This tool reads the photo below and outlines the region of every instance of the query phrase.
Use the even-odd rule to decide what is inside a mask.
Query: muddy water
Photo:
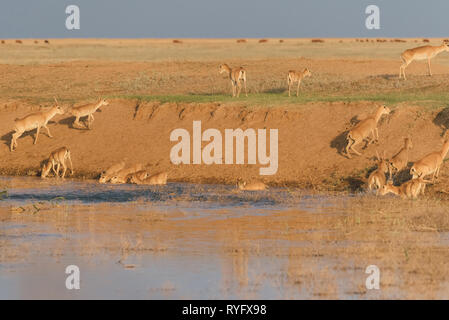
[[[0,179],[0,187],[7,188],[8,194],[0,203],[0,298],[120,298],[153,299],[157,298],[226,299],[368,298],[405,297],[409,294],[403,291],[401,283],[393,279],[385,291],[367,291],[364,287],[366,276],[364,272],[368,262],[350,252],[370,243],[367,239],[353,238],[334,228],[341,221],[332,220],[345,214],[349,205],[358,195],[342,196],[306,193],[297,190],[273,189],[262,192],[237,192],[234,186],[178,184],[163,186],[101,185],[91,181],[60,181],[49,179],[4,177]],[[65,269],[69,264],[80,267],[81,290],[67,290]],[[435,290],[436,297],[444,297],[447,293],[444,286]],[[392,269],[389,276],[401,280],[401,270]],[[442,246],[448,246],[443,236],[437,243]]]

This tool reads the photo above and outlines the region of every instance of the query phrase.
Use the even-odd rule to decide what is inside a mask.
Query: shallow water
[[[362,247],[369,243],[362,239],[348,237],[333,229],[333,224],[317,223],[321,219],[343,215],[351,201],[361,196],[355,195],[314,194],[309,192],[274,188],[261,192],[237,192],[234,186],[185,184],[171,183],[165,186],[104,185],[91,181],[59,180],[22,177],[2,177],[0,184],[8,189],[8,196],[0,202],[0,211],[4,216],[0,225],[0,299],[22,298],[55,299],[83,298],[184,299],[261,299],[356,298],[403,297],[404,293],[395,286],[390,286],[387,292],[371,291],[363,292],[366,264],[356,257],[340,256],[335,251]],[[67,290],[65,286],[65,268],[73,263],[81,269],[81,290]],[[447,246],[447,233],[442,233],[438,245]],[[435,245],[431,237],[429,246]],[[441,297],[448,293],[443,289]]]
[[[302,210],[312,210],[318,206],[323,207],[330,206],[333,200],[341,200],[343,196],[333,197],[326,195],[320,195],[296,191],[292,192],[286,189],[274,188],[264,191],[238,191],[235,186],[225,185],[210,185],[178,183],[169,183],[164,186],[142,186],[126,184],[118,185],[102,184],[92,181],[62,180],[21,177],[0,177],[0,185],[8,186],[8,197],[4,199],[3,205],[19,205],[43,201],[51,201],[55,202],[62,201],[67,204],[86,205],[92,205],[104,203],[121,204],[128,204],[143,206],[150,206],[154,209],[166,209],[175,208],[189,210],[194,210],[198,212],[218,210],[232,210],[236,212],[249,211],[253,212],[268,210],[285,210],[294,208]]]

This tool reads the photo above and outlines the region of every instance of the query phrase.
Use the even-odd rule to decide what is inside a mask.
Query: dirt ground
[[[400,149],[403,137],[410,134],[414,145],[410,160],[414,161],[431,151],[440,150],[442,135],[449,124],[447,105],[443,102],[448,88],[449,58],[443,54],[433,62],[433,77],[426,76],[426,64],[414,63],[408,67],[409,81],[396,79],[399,66],[398,56],[405,48],[421,45],[421,40],[410,39],[406,42],[361,43],[353,39],[327,40],[322,44],[290,39],[283,43],[271,39],[267,44],[250,43],[238,44],[233,40],[184,40],[182,45],[160,40],[50,40],[50,44],[25,42],[21,45],[8,40],[0,57],[7,64],[0,64],[0,160],[0,173],[17,175],[37,175],[41,163],[52,150],[64,145],[71,150],[77,178],[96,178],[103,169],[124,158],[130,163],[143,162],[152,172],[168,170],[170,181],[235,183],[237,179],[261,180],[274,185],[295,185],[308,188],[332,190],[358,190],[363,184],[369,171],[373,169],[376,149],[390,156]],[[258,175],[259,165],[172,165],[169,158],[170,149],[175,143],[169,141],[170,131],[181,127],[191,132],[193,120],[201,120],[203,129],[268,128],[279,129],[279,168],[276,175],[262,177]],[[42,132],[37,145],[32,144],[33,133],[20,137],[17,152],[8,152],[14,119],[49,106],[55,95],[65,108],[93,101],[99,96],[107,96],[112,103],[96,114],[92,131],[76,129],[71,126],[73,118],[68,114],[55,117],[49,127],[55,137],[51,140]],[[377,106],[385,101],[394,112],[380,122],[380,145],[367,147],[362,156],[349,160],[339,153],[345,144],[344,133],[357,121],[374,112]],[[232,100],[228,97],[230,85],[226,77],[218,74],[218,65],[224,61],[247,68],[250,97]],[[308,100],[286,97],[286,71],[308,67],[314,75],[305,80],[301,92]],[[441,181],[429,190],[447,193],[449,175],[445,164],[441,171]],[[394,100],[383,101],[385,92],[394,96]],[[323,97],[333,97],[332,101],[323,101]],[[206,102],[188,102],[191,97],[200,101]],[[348,96],[358,98],[347,101]]]

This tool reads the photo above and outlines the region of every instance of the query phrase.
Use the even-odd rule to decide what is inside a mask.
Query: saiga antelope
[[[413,148],[412,142],[410,136],[404,139],[404,146],[390,159],[389,164],[389,178],[391,179],[393,171],[398,172],[406,167],[407,167],[409,158],[409,150]]]
[[[424,157],[420,160],[414,163],[410,170],[410,174],[415,178],[423,178],[428,175],[433,173],[432,181],[434,182],[436,177],[437,179],[438,177],[441,165],[449,150],[449,139],[444,142],[441,151],[436,151],[429,154]]]
[[[404,199],[409,198],[416,199],[420,194],[424,195],[425,188],[427,183],[432,183],[429,181],[420,178],[416,179],[413,179],[406,182],[399,186],[394,186],[392,181],[390,179],[382,188],[380,192],[382,196],[388,193],[392,193],[399,196]]]
[[[265,190],[268,188],[267,185],[262,182],[257,182],[249,183],[242,181],[238,181],[237,184],[239,190],[250,191],[258,191]]]
[[[109,182],[111,178],[115,175],[121,170],[125,167],[125,162],[123,161],[120,162],[115,164],[110,167],[105,171],[102,172],[99,179],[99,183],[105,183]]]
[[[15,120],[15,125],[14,129],[15,131],[12,135],[10,147],[11,152],[18,147],[17,140],[21,135],[27,131],[37,129],[34,141],[34,144],[36,144],[38,139],[39,133],[41,128],[45,128],[47,131],[49,137],[52,138],[49,128],[47,126],[48,122],[57,114],[64,114],[64,110],[60,107],[56,98],[54,98],[56,105],[46,111],[43,111],[30,114],[21,119]]]
[[[361,155],[356,149],[355,151],[355,146],[360,143],[364,140],[368,138],[371,133],[372,137],[372,143],[377,142],[379,138],[377,125],[382,115],[387,115],[390,113],[390,109],[385,106],[380,106],[377,110],[375,114],[361,121],[352,129],[348,132],[347,137],[346,155],[351,158],[349,151],[352,150],[356,154],[360,156]]]
[[[377,169],[370,174],[368,180],[368,188],[370,191],[374,188],[378,189],[377,190],[376,195],[378,195],[380,190],[386,183],[386,178],[385,174],[389,171],[388,161],[385,157],[385,153],[384,151],[383,157],[379,157],[379,155],[377,151],[376,152],[378,163]]]
[[[62,147],[53,151],[50,155],[47,161],[43,166],[41,174],[41,178],[46,178],[51,170],[52,169],[56,177],[59,177],[59,173],[62,165],[63,172],[61,176],[64,180],[67,169],[66,160],[70,162],[71,176],[74,172],[71,157],[71,153],[67,147]]]
[[[308,76],[310,77],[312,75],[308,68],[305,68],[302,72],[300,71],[290,70],[288,73],[288,92],[289,98],[291,95],[291,88],[294,83],[297,82],[297,89],[296,96],[300,95],[299,94],[299,89],[302,79]]]
[[[136,173],[131,176],[130,182],[133,183],[140,185],[164,185],[167,183],[167,179],[168,175],[165,171],[161,173],[155,174],[148,177],[142,178],[144,177],[139,177]]]
[[[449,51],[449,45],[447,41],[443,41],[442,45],[438,46],[432,46],[428,45],[410,49],[404,51],[401,55],[402,64],[400,67],[399,76],[399,80],[403,74],[404,80],[406,80],[405,69],[412,61],[417,60],[426,60],[427,58],[429,76],[432,76],[431,69],[430,60],[440,53],[444,51]]]
[[[232,69],[226,64],[221,64],[219,67],[219,72],[220,74],[225,73],[227,73],[231,81],[232,87],[232,96],[235,97],[235,96],[239,97],[241,90],[241,86],[242,86],[241,82],[243,82],[245,91],[245,95],[248,96],[247,94],[246,79],[246,70],[242,67],[240,67]]]
[[[132,183],[139,184],[138,182],[142,180],[145,180],[149,175],[147,171],[145,170],[141,170],[139,171],[134,173],[130,175],[129,176],[129,182]]]
[[[87,120],[88,124],[87,126],[90,130],[91,126],[91,125],[94,120],[93,112],[94,114],[100,107],[108,105],[110,103],[105,99],[100,99],[97,103],[93,103],[80,106],[74,107],[71,108],[70,113],[76,117],[75,121],[73,122],[73,126],[82,127],[79,121],[81,117],[83,117],[87,116]]]
[[[122,169],[116,173],[114,175],[109,181],[113,184],[118,184],[127,183],[130,176],[130,175],[142,170],[143,170],[143,165],[141,164],[137,164],[127,168],[126,167]]]

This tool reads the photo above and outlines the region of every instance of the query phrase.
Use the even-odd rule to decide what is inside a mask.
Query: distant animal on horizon
[[[87,117],[87,128],[90,129],[92,124],[94,120],[94,116],[93,115],[100,107],[108,105],[110,103],[105,99],[99,99],[99,101],[97,102],[75,107],[72,107],[70,111],[69,111],[75,118],[73,125],[75,127],[81,128],[83,127],[80,122],[80,118],[85,117]]]
[[[227,64],[221,64],[219,67],[219,72],[220,74],[225,73],[227,73],[231,81],[232,89],[232,96],[235,97],[239,97],[242,87],[242,81],[244,86],[245,91],[245,95],[248,96],[247,94],[246,79],[246,71],[243,67],[239,67],[231,69]]]
[[[72,176],[74,173],[73,166],[71,158],[71,153],[67,147],[62,147],[52,151],[46,163],[42,166],[41,177],[43,179],[47,177],[51,170],[53,170],[55,177],[59,177],[59,173],[62,165],[63,171],[61,177],[64,180],[67,169],[66,160],[68,160],[70,164],[71,174]]]
[[[449,44],[446,40],[439,46],[435,46],[427,45],[405,50],[401,55],[402,65],[400,66],[399,77],[400,80],[403,75],[404,80],[406,80],[405,69],[412,61],[417,60],[417,61],[422,60],[427,60],[428,66],[428,70],[429,76],[432,76],[430,60],[443,51],[449,51]]]
[[[64,114],[64,110],[60,107],[56,98],[54,98],[56,105],[46,111],[42,111],[30,114],[20,119],[15,120],[14,132],[12,135],[10,146],[10,152],[14,151],[18,145],[17,140],[24,132],[36,129],[34,144],[36,144],[38,140],[39,133],[41,128],[45,128],[47,131],[48,137],[52,138],[49,128],[47,126],[48,122],[55,116],[58,114]]]
[[[354,147],[363,141],[367,141],[367,146],[369,143],[368,138],[371,133],[372,137],[371,143],[378,142],[379,137],[377,125],[382,115],[388,115],[391,111],[389,108],[383,105],[377,109],[376,113],[359,122],[354,128],[349,131],[346,138],[347,142],[346,149],[345,149],[347,157],[351,158],[349,151],[352,151],[356,154],[360,156],[362,154],[356,150]]]
[[[436,151],[428,154],[418,161],[414,163],[410,170],[410,174],[415,178],[423,178],[428,175],[433,173],[432,182],[434,182],[438,177],[441,166],[443,162],[449,151],[449,139],[446,139],[442,147],[441,151]]]
[[[297,82],[297,89],[296,96],[300,95],[299,94],[299,88],[302,80],[306,77],[310,77],[312,74],[307,67],[303,71],[299,71],[291,70],[288,73],[288,78],[287,76],[288,84],[288,92],[289,98],[291,95],[291,88],[294,83]]]

